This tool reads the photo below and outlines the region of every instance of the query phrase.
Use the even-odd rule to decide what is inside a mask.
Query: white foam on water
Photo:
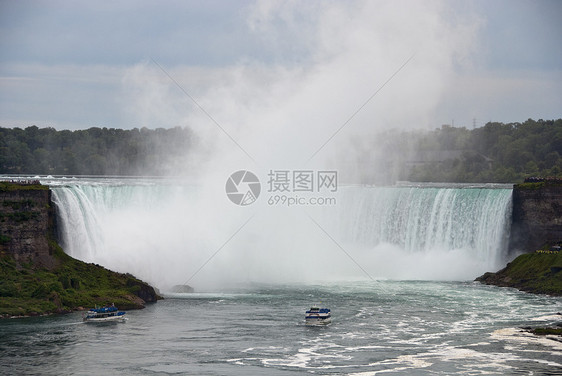
[[[260,360],[263,365],[268,366],[281,366],[308,369],[308,368],[317,369],[325,369],[340,368],[341,366],[330,364],[334,361],[344,361],[352,359],[352,356],[343,354],[343,351],[336,351],[343,348],[343,347],[334,343],[324,341],[320,339],[316,339],[306,342],[314,344],[311,346],[299,348],[296,353],[287,356],[283,358],[263,358]]]
[[[364,345],[366,346],[361,346],[351,347],[349,346],[344,348],[346,352],[347,351],[351,351],[351,352],[355,351],[368,350],[383,349],[387,349],[391,348],[389,346],[369,345]]]
[[[532,321],[561,321],[562,323],[562,315],[560,314],[554,314],[550,315],[545,315],[529,319]]]
[[[384,373],[405,371],[413,369],[427,368],[434,364],[416,355],[403,355],[396,358],[373,363],[369,363],[368,367],[378,367],[382,366],[386,368],[374,371],[367,371],[350,373],[349,376],[371,376]],[[387,368],[392,365],[397,366],[392,368]]]
[[[266,299],[269,297],[262,294],[240,293],[199,293],[195,292],[191,293],[179,293],[167,292],[163,291],[162,294],[164,298],[187,299],[191,299],[195,300],[202,299],[218,299],[222,301],[243,298],[250,297],[258,299]]]
[[[531,346],[541,348],[547,351],[552,350],[551,354],[556,355],[562,355],[562,342],[560,342],[559,336],[543,336],[535,335],[519,328],[505,328],[496,330],[491,334],[491,338],[496,340],[509,342],[515,348],[520,351],[529,351]],[[543,350],[538,352],[544,352]]]

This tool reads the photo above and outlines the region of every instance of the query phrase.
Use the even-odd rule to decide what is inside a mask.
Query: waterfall
[[[130,272],[159,286],[189,282],[193,284],[229,284],[239,282],[289,282],[365,278],[357,263],[373,278],[471,280],[485,271],[497,269],[505,263],[511,216],[511,189],[500,188],[402,187],[341,187],[337,195],[337,206],[322,208],[272,208],[263,203],[250,209],[237,207],[229,202],[224,194],[209,199],[209,194],[198,187],[169,183],[134,184],[129,182],[110,184],[78,183],[51,186],[57,210],[61,245],[68,254],[85,261],[97,263],[122,272]],[[244,229],[232,236],[251,213],[255,216]]]
[[[365,187],[361,188],[344,189],[339,205],[340,213],[337,217],[342,238],[363,244],[375,246],[381,243],[389,243],[397,246],[409,253],[436,250],[448,251],[462,249],[469,250],[475,258],[485,259],[491,263],[505,260],[511,219],[511,189],[469,188],[450,188],[386,187],[372,188]]]

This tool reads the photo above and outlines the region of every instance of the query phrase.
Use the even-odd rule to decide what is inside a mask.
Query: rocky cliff
[[[56,262],[48,243],[48,236],[54,236],[55,226],[55,215],[51,205],[51,192],[47,186],[43,186],[38,182],[33,181],[16,184],[7,182],[0,182],[0,255],[11,255],[18,264],[29,262],[49,268],[54,267]]]
[[[509,247],[511,254],[521,254],[511,262],[503,269],[494,273],[486,273],[476,279],[482,283],[504,287],[512,287],[526,292],[562,296],[562,254],[554,246],[552,251],[547,249],[562,242],[562,180],[558,178],[541,179],[531,178],[520,184],[515,185],[513,189],[513,204],[511,233]]]
[[[7,317],[42,314],[56,312],[66,312],[84,307],[114,303],[123,309],[143,308],[146,302],[155,302],[159,297],[153,287],[129,274],[116,273],[98,265],[84,263],[65,254],[55,241],[56,227],[55,215],[51,203],[51,193],[48,187],[35,182],[14,183],[0,181],[0,317]]]
[[[537,181],[528,181],[522,184],[515,185],[513,189],[513,202],[512,223],[509,250],[514,254],[533,251],[542,247],[546,244],[552,244],[562,241],[562,181],[558,179],[541,179]]]
[[[494,285],[502,287],[512,287],[523,291],[540,294],[545,294],[555,296],[562,296],[562,253],[558,252],[540,251],[539,252],[529,253],[521,255],[511,262],[503,269],[495,273],[486,273],[475,280],[485,284]]]

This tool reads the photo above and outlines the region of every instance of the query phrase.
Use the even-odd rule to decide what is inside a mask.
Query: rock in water
[[[193,293],[194,291],[194,290],[191,286],[187,285],[176,285],[171,288],[171,292],[176,293]]]

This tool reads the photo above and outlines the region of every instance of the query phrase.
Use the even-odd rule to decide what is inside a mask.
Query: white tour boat
[[[325,325],[331,323],[331,313],[330,309],[326,308],[322,308],[314,306],[309,309],[311,310],[306,311],[305,320],[305,325]]]
[[[98,308],[98,307],[90,309],[82,319],[86,322],[123,322],[127,320],[124,311],[119,311],[114,305],[106,307]]]

